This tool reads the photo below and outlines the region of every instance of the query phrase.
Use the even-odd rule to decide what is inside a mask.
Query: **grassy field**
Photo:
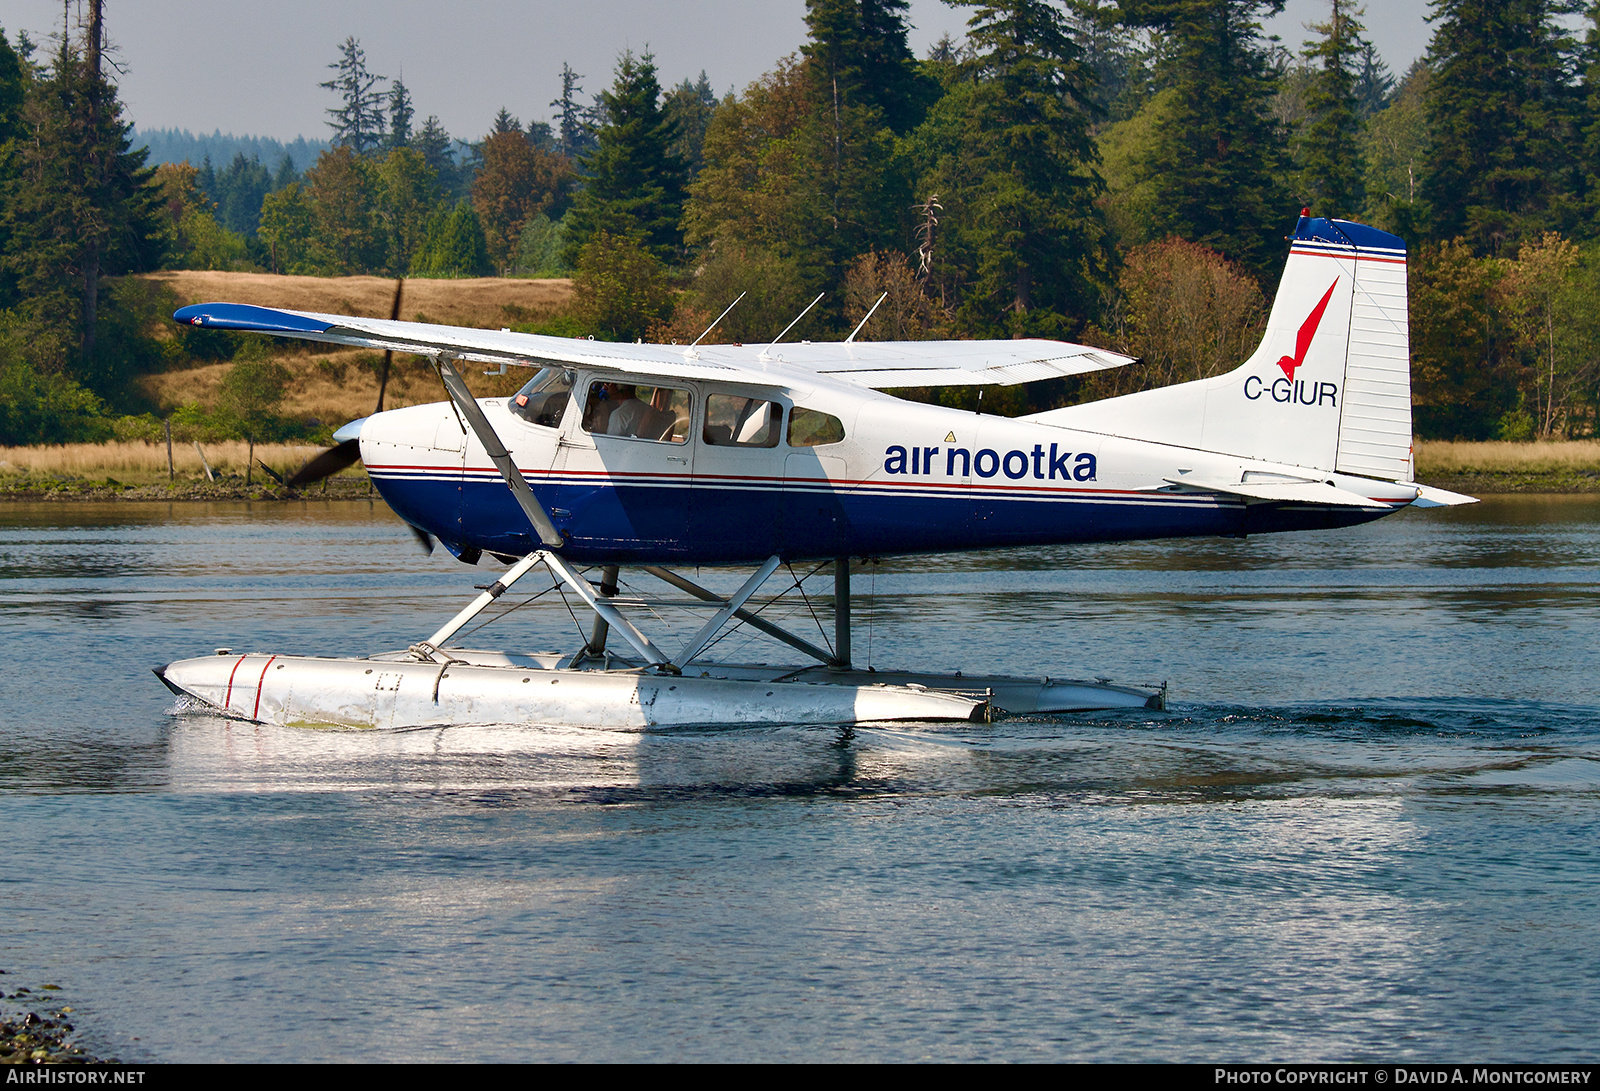
[[[293,377],[278,412],[287,417],[316,420],[336,426],[372,413],[376,407],[382,354],[366,350],[340,350],[273,356]],[[214,408],[222,380],[233,364],[228,362],[144,376],[136,381],[144,394],[157,406],[161,416],[182,405],[195,402],[208,409]],[[446,400],[439,380],[425,360],[418,357],[396,355],[384,399],[386,409]],[[461,370],[478,397],[504,396],[513,392],[534,374],[526,369],[512,369],[504,376],[485,376],[468,365]]]
[[[76,444],[57,446],[0,448],[0,475],[25,475],[101,479],[110,478],[121,483],[145,484],[169,479],[166,445],[137,442],[111,442],[103,444]],[[249,445],[241,440],[199,445],[174,441],[172,449],[174,478],[184,481],[205,480],[201,451],[215,476],[244,476]],[[262,444],[254,448],[255,458],[282,474],[295,471],[323,448],[308,445]],[[358,465],[344,473],[365,476]],[[264,477],[258,466],[253,477]]]
[[[168,285],[180,299],[193,303],[222,301],[316,312],[387,318],[391,312],[395,282],[391,279],[367,276],[335,278],[213,271],[185,270],[143,274],[140,279]],[[469,278],[465,279],[409,279],[403,286],[401,319],[486,328],[534,320],[564,309],[571,300],[571,281],[564,279]]]
[[[325,278],[211,271],[168,271],[140,278],[168,285],[179,298],[191,302],[224,301],[326,313],[389,317],[395,281],[376,277]],[[572,298],[571,281],[564,279],[475,278],[406,280],[400,313],[403,319],[493,329],[543,319],[566,310]],[[304,341],[274,341],[272,359],[286,367],[294,378],[279,412],[287,416],[338,424],[372,413],[376,405],[381,354],[366,350],[343,350]],[[221,362],[144,376],[135,381],[141,392],[161,416],[190,402],[213,409],[221,382],[233,363]],[[436,376],[420,357],[396,357],[385,394],[386,409],[440,400],[444,397]],[[479,397],[511,394],[530,374],[516,370],[504,377],[486,378],[468,369],[467,377]]]
[[[1534,492],[1600,492],[1600,440],[1475,443],[1417,440],[1415,450],[1417,477],[1427,483],[1469,493]]]

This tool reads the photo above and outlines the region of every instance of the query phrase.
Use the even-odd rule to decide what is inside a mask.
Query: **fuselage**
[[[763,559],[930,553],[1029,545],[1255,533],[1337,527],[1366,522],[1406,506],[1417,494],[1413,486],[910,402],[875,392],[823,384],[811,389],[598,374],[566,369],[540,414],[525,395],[481,401],[488,419],[564,538],[563,556],[584,563],[736,563]],[[362,458],[380,494],[403,518],[464,553],[526,554],[540,543],[485,451],[447,402],[380,413],[364,421],[360,435]],[[1196,480],[1319,480],[1371,499],[1370,507],[1252,501],[1173,485],[1191,476]]]

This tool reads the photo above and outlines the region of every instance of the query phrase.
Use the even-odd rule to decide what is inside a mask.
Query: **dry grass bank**
[[[272,357],[293,375],[284,400],[277,411],[284,416],[321,421],[335,426],[372,413],[376,407],[380,354],[367,350],[336,350],[308,356],[297,354]],[[233,365],[229,362],[139,377],[135,384],[162,417],[181,405],[196,403],[207,409],[215,409],[222,379]],[[385,395],[385,408],[391,409],[447,399],[436,374],[418,357],[396,356]],[[482,368],[465,367],[467,381],[478,397],[510,395],[532,376],[528,369],[512,369],[504,376],[481,376]]]
[[[77,444],[35,447],[0,447],[0,476],[14,476],[101,479],[110,478],[125,484],[144,484],[168,481],[167,449],[164,443],[111,442],[103,444]],[[255,457],[283,475],[294,471],[323,449],[312,445],[263,444],[255,446]],[[240,440],[200,445],[207,461],[216,475],[244,477],[249,446]],[[174,442],[172,450],[176,480],[193,482],[206,479],[200,456],[193,443]],[[359,464],[343,473],[358,478],[365,476]],[[258,466],[252,476],[257,479],[265,479]]]
[[[368,276],[335,278],[213,271],[183,270],[145,274],[139,278],[169,286],[182,300],[193,303],[222,301],[316,312],[388,318],[393,300],[394,280]],[[407,279],[402,296],[401,318],[483,328],[498,328],[512,322],[533,320],[564,310],[572,296],[570,279],[469,278],[465,279]]]
[[[213,271],[170,271],[144,275],[143,279],[168,285],[180,298],[191,302],[224,301],[319,312],[388,317],[393,300],[394,281],[377,277],[327,278]],[[402,318],[489,329],[542,319],[565,310],[572,297],[570,280],[479,278],[446,280],[407,279],[402,298]],[[371,413],[377,404],[379,353],[286,340],[270,342],[273,360],[285,366],[294,377],[279,412],[288,417],[317,420],[336,425]],[[160,416],[188,403],[215,409],[220,383],[232,365],[231,361],[143,376],[134,382]],[[444,399],[437,377],[418,357],[397,357],[391,370],[384,406],[389,409]],[[487,378],[469,370],[468,379],[479,397],[513,393],[529,375],[517,370],[502,378]]]
[[[1454,442],[1418,440],[1415,452],[1418,478],[1426,483],[1470,494],[1497,493],[1600,493],[1600,440],[1519,443],[1503,442]]]
[[[1501,442],[1459,442],[1418,440],[1416,444],[1417,473],[1474,473],[1549,472],[1600,470],[1600,440],[1548,441],[1525,443]]]

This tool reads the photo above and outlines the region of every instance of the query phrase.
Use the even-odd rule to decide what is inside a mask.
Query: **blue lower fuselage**
[[[1019,546],[1199,536],[1227,536],[1351,526],[1387,515],[1396,507],[1365,508],[1245,502],[1231,497],[1087,489],[1021,498],[981,487],[919,490],[905,487],[770,481],[755,485],[697,479],[621,485],[605,480],[561,481],[527,475],[532,490],[568,541],[561,554],[583,563],[732,563],[756,561],[776,554],[788,559],[945,552]],[[479,472],[396,475],[377,471],[372,478],[383,497],[401,517],[463,552],[474,550],[519,556],[539,547],[538,540],[510,491],[498,477]]]

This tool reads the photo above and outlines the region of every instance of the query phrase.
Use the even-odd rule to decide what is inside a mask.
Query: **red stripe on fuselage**
[[[1406,264],[1407,259],[1403,257],[1395,258],[1374,256],[1337,251],[1291,248],[1291,255],[1329,257],[1360,261],[1395,264]]]

